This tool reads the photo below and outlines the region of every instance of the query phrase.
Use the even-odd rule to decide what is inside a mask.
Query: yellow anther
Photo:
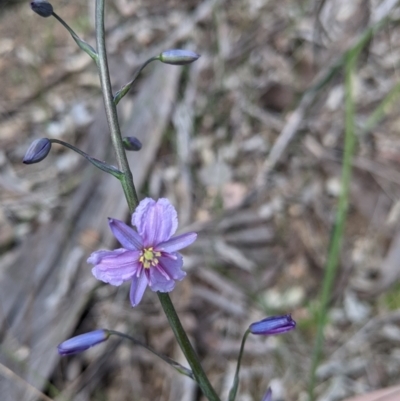
[[[159,262],[157,258],[157,257],[161,256],[161,252],[155,252],[152,247],[148,248],[147,248],[142,251],[142,255],[140,256],[139,260],[143,265],[144,268],[149,268],[152,266],[156,266]]]

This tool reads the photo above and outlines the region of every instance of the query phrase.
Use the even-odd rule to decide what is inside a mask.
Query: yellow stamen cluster
[[[161,253],[153,250],[153,247],[150,247],[143,250],[139,260],[143,265],[144,268],[149,268],[152,266],[156,266],[159,262],[157,258],[161,256]]]

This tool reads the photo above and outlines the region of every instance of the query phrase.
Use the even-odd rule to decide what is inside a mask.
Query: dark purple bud
[[[257,322],[253,323],[249,326],[249,330],[252,334],[261,335],[272,335],[284,333],[292,330],[296,327],[296,322],[292,319],[290,315],[285,315],[281,316],[276,316],[267,318]]]
[[[271,388],[268,388],[262,399],[262,401],[272,401],[272,392]]]
[[[129,151],[138,151],[142,148],[142,144],[138,138],[132,136],[130,137],[124,137],[123,140],[123,144],[125,149]]]
[[[70,355],[82,352],[96,345],[105,341],[109,338],[110,334],[108,330],[101,329],[101,330],[92,331],[69,339],[58,345],[58,353],[62,356]]]
[[[33,11],[42,17],[50,17],[53,13],[53,7],[50,3],[45,0],[35,0],[30,3],[30,4]]]
[[[47,156],[50,151],[51,147],[51,141],[46,138],[41,138],[36,140],[31,144],[26,153],[23,159],[23,164],[32,164],[37,163],[43,160]]]
[[[159,56],[159,60],[164,63],[168,64],[177,65],[184,65],[189,64],[197,60],[201,56],[194,52],[188,50],[178,49],[169,50],[162,52]]]

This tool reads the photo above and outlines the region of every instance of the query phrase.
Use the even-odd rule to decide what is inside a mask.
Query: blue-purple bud
[[[31,7],[32,10],[39,15],[46,18],[51,16],[53,13],[53,7],[50,3],[45,0],[35,0],[30,3]]]
[[[71,338],[58,345],[58,353],[62,356],[70,355],[82,352],[94,346],[107,340],[110,335],[109,331],[104,329],[93,331],[80,335]]]
[[[41,138],[36,140],[31,144],[26,153],[23,159],[23,164],[32,164],[37,163],[43,160],[47,156],[50,151],[51,147],[51,141],[46,138]]]
[[[276,316],[267,318],[257,322],[253,323],[249,326],[249,330],[252,334],[259,335],[272,335],[284,333],[293,330],[296,326],[296,322],[292,319],[290,315],[285,315],[281,316]]]
[[[142,146],[142,144],[138,138],[131,136],[129,137],[124,137],[123,140],[123,144],[125,149],[129,151],[137,151],[141,150]]]
[[[197,60],[201,56],[194,52],[188,50],[178,49],[169,50],[162,52],[159,56],[159,60],[164,63],[168,64],[177,65],[184,65],[189,64]]]
[[[262,399],[262,401],[272,401],[272,391],[270,387],[269,387],[264,395]]]

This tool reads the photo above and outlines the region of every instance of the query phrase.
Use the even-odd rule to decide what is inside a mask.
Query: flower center
[[[156,266],[159,262],[157,258],[161,256],[161,252],[154,251],[152,246],[151,247],[143,249],[143,250],[139,260],[143,265],[144,268],[149,268],[152,266]]]

